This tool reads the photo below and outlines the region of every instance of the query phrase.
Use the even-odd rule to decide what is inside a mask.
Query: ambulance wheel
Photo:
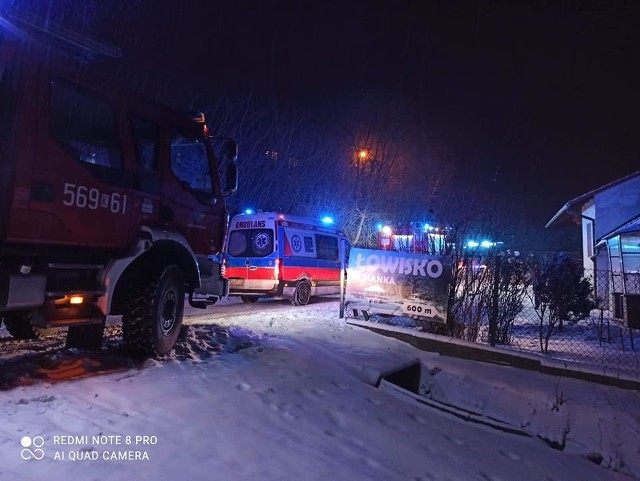
[[[293,305],[299,306],[308,304],[311,296],[311,287],[308,281],[304,280],[300,280],[297,284],[292,300]]]
[[[243,303],[250,304],[254,304],[258,302],[259,297],[255,296],[240,296]]]

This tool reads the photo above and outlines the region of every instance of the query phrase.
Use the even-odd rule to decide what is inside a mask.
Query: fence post
[[[601,309],[600,308],[601,313],[600,314],[600,319],[598,332],[599,336],[599,345],[602,346],[603,338],[603,311],[605,310]]]
[[[346,272],[346,260],[347,246],[346,241],[342,238],[340,246],[340,259],[339,263],[340,267],[339,290],[339,318],[342,319],[345,317],[345,298],[346,280],[345,276]]]
[[[500,255],[495,255],[495,263],[492,296],[492,300],[491,311],[489,321],[489,340],[491,346],[495,346],[497,338],[498,303],[499,297],[500,274],[501,268],[501,259]]]

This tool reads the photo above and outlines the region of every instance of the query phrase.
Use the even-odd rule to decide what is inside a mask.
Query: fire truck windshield
[[[195,139],[190,139],[176,132],[171,143],[171,167],[173,172],[180,181],[204,201],[210,200],[213,194],[212,181],[209,159],[205,145],[202,141]]]

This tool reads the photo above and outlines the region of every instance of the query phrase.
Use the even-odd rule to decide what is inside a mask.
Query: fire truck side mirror
[[[230,195],[236,191],[238,186],[238,169],[237,164],[234,162],[228,164],[226,170],[226,176],[225,174],[226,184],[223,193],[224,196]]]
[[[226,196],[233,194],[237,189],[238,185],[238,169],[237,165],[238,149],[238,145],[235,140],[225,137],[209,137],[217,159],[222,183],[221,188],[222,190],[221,195]]]
[[[234,164],[236,163],[238,155],[238,145],[236,141],[231,139],[225,139],[223,149],[226,160]]]
[[[225,158],[226,168],[226,173],[225,177],[226,181],[225,190],[223,195],[229,195],[235,192],[238,187],[238,169],[237,165],[238,149],[238,145],[236,141],[231,139],[226,139],[223,145],[223,150]]]

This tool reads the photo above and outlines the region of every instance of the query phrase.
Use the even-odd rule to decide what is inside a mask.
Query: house
[[[595,293],[604,308],[612,311],[614,317],[623,320],[629,327],[640,328],[640,171],[631,174],[570,200],[550,219],[546,228],[569,219],[582,225],[582,253],[585,275],[591,278],[594,285]]]

